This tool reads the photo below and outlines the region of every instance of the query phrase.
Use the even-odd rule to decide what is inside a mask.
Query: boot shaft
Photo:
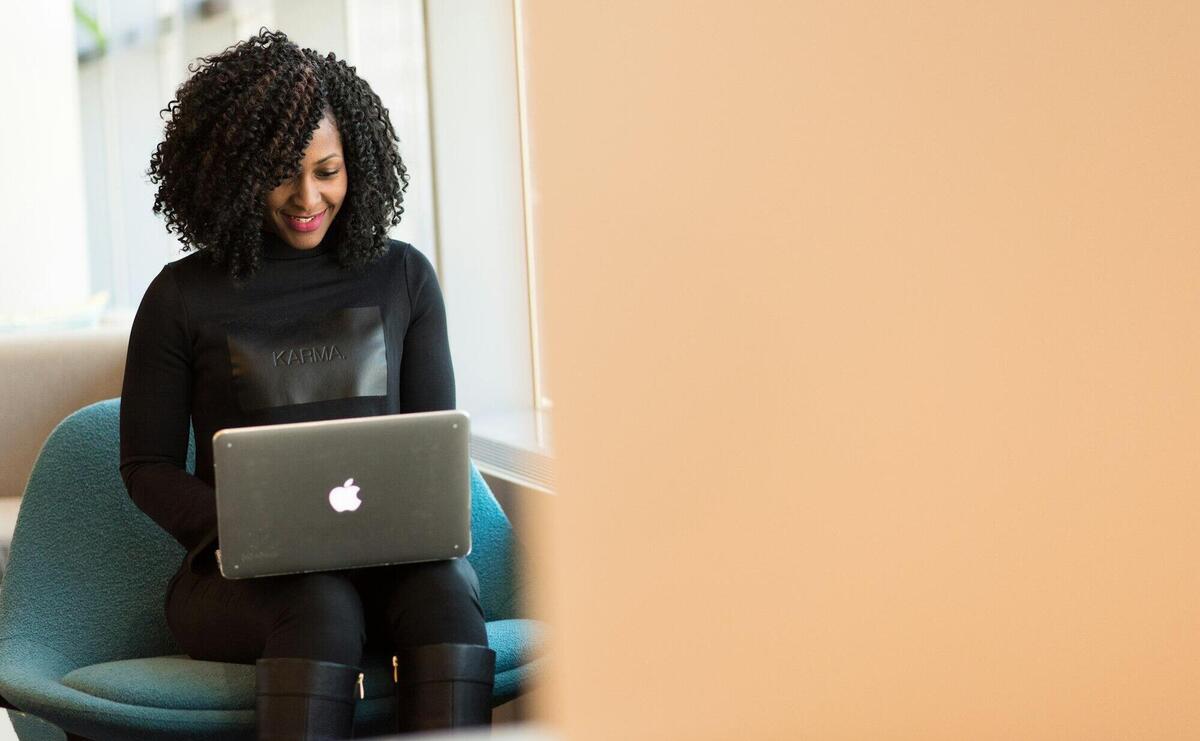
[[[397,713],[397,731],[403,732],[490,725],[492,692],[494,681],[495,652],[484,646],[461,644],[435,644],[408,648],[397,653],[393,660]]]
[[[360,668],[332,662],[285,658],[259,660],[256,664],[256,723],[259,741],[295,741],[299,739],[343,739],[352,737],[355,704],[362,690]]]

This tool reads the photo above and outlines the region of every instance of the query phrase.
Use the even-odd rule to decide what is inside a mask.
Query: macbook
[[[218,557],[222,575],[232,579],[465,557],[471,551],[469,453],[469,417],[464,411],[451,410],[221,429],[213,435],[215,488],[220,546]]]

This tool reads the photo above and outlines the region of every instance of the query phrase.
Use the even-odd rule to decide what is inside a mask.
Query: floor
[[[529,697],[534,693],[528,693],[522,697],[493,709],[493,727],[490,733],[468,734],[454,735],[462,741],[489,738],[493,741],[560,741],[555,736],[537,722],[529,720],[532,713]],[[0,741],[17,741],[17,737],[8,716],[7,711],[1,711],[0,716]],[[429,734],[435,739],[448,734]],[[415,739],[419,737],[407,736],[404,738]],[[381,741],[386,737],[379,737]]]
[[[464,741],[490,739],[494,741],[562,741],[547,729],[535,723],[512,723],[498,725],[489,731],[453,734],[454,738]],[[0,714],[0,741],[17,741],[17,737],[8,718],[7,711]],[[427,738],[431,741],[451,734],[438,734],[434,733],[420,736],[404,736],[415,741],[420,738]],[[394,737],[378,737],[380,741]]]
[[[490,736],[481,733],[478,738],[490,738],[496,741],[503,739],[507,741],[559,741],[536,722],[531,720],[532,713],[531,696],[535,693],[531,692],[493,709],[493,728]],[[0,711],[0,741],[18,741],[7,711]],[[469,741],[474,736],[455,736],[465,741]]]

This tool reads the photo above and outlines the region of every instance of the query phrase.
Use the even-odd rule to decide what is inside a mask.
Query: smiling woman
[[[295,249],[310,249],[316,247],[326,235],[346,196],[348,180],[343,162],[341,137],[331,117],[332,111],[327,109],[316,130],[301,162],[301,171],[272,190],[266,196],[266,226]]]
[[[219,573],[213,438],[220,429],[454,409],[456,398],[443,297],[432,265],[415,247],[386,236],[399,219],[407,178],[387,111],[371,88],[343,61],[295,46],[283,33],[265,31],[202,61],[166,109],[171,115],[151,163],[152,180],[159,185],[154,208],[193,254],[165,265],[146,290],[131,327],[120,405],[120,472],[133,502],[187,551],[167,589],[165,619],[178,644],[194,659],[257,664],[257,721],[260,738],[349,738],[370,657],[391,655],[397,718],[391,730],[408,731],[489,722],[496,654],[488,645],[478,579],[470,562],[462,558],[231,580]],[[185,469],[189,422],[195,437],[195,474]],[[287,491],[300,504],[307,492]],[[338,477],[350,496],[354,482]]]

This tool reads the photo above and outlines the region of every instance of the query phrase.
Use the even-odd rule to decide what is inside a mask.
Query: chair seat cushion
[[[530,619],[508,619],[488,622],[486,626],[489,646],[497,653],[495,671],[497,675],[523,665],[542,655],[544,651],[545,638],[544,633],[544,623]]]
[[[64,685],[99,698],[136,706],[186,710],[240,710],[254,708],[254,665],[195,660],[181,655],[115,661],[86,666],[71,672],[61,679]],[[543,649],[543,629],[538,621],[523,619],[492,621],[487,626],[489,644],[497,653],[496,674],[514,669],[540,655]],[[364,692],[367,699],[387,697],[392,691],[390,656],[368,655],[365,660]]]

